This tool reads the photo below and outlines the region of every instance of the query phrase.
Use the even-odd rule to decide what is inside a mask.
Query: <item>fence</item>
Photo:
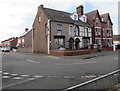
[[[99,91],[97,90],[102,91],[118,91],[119,88],[120,90],[120,84],[119,80],[120,82],[119,76],[120,78],[120,69],[118,70],[117,70],[113,72],[109,73],[105,75],[103,75],[94,79],[90,80],[80,84],[70,87],[62,91],[79,91],[77,90],[82,91]]]

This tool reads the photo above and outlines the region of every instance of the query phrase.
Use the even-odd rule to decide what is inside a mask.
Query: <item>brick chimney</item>
[[[42,8],[43,10],[44,6],[42,3],[38,8],[38,12],[42,11],[41,10]]]
[[[78,15],[80,16],[84,14],[84,9],[83,5],[81,5],[77,7],[76,10]]]
[[[28,28],[25,28],[25,32],[29,31],[28,30]]]

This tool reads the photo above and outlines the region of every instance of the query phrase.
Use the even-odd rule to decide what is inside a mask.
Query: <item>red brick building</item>
[[[12,37],[14,38],[10,38],[1,42],[1,46],[4,47],[10,47],[11,49],[16,47],[18,40],[18,38],[16,37]]]
[[[89,22],[93,25],[92,34],[92,43],[95,44],[99,44],[103,46],[109,46],[113,44],[113,31],[112,26],[113,24],[110,17],[109,13],[104,14],[100,15],[98,10],[93,10],[95,11],[92,11],[86,14],[89,18],[88,19]]]

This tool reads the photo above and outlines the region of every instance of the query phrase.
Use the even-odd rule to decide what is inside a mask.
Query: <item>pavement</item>
[[[82,55],[70,56],[60,56],[61,58],[70,59],[88,59],[96,57],[104,56],[109,55],[118,54],[118,51],[101,51],[103,52],[94,53]]]

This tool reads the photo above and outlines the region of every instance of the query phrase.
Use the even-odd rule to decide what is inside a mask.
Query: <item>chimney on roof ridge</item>
[[[38,8],[38,12],[42,11],[41,10],[42,8],[43,10],[44,6],[42,3]]]
[[[45,6],[42,4],[39,6],[42,8]]]
[[[25,32],[29,31],[28,30],[28,28],[25,28]]]
[[[76,8],[77,14],[80,16],[84,14],[84,8],[82,4]]]

